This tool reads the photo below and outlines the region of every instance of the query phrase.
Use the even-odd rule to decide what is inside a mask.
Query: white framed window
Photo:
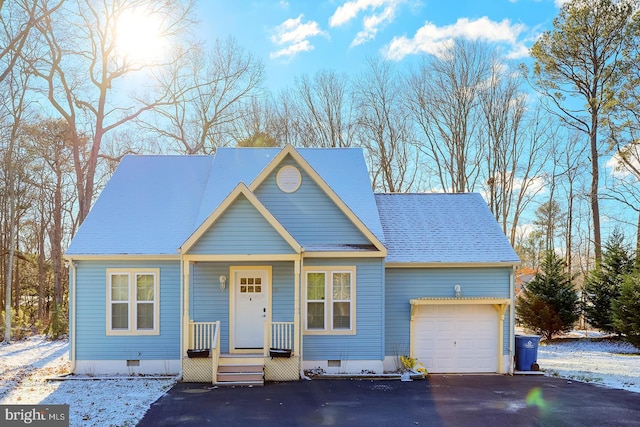
[[[355,334],[355,267],[306,267],[304,271],[304,289],[305,301],[304,305],[305,315],[305,334]]]
[[[159,335],[159,269],[107,269],[107,296],[106,319],[106,335]]]

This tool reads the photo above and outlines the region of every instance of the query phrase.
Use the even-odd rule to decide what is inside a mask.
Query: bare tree
[[[581,143],[580,138],[581,133],[574,132],[569,134],[568,138],[562,148],[553,150],[553,162],[560,167],[562,174],[561,184],[564,188],[564,192],[567,205],[566,210],[566,222],[564,226],[565,254],[565,261],[569,272],[573,271],[573,259],[574,215],[576,211],[575,207],[579,192],[582,187],[580,182],[586,171],[587,165],[584,154],[587,148],[586,144]]]
[[[542,188],[539,182],[541,173],[545,167],[556,135],[554,122],[544,115],[540,108],[529,109],[526,103],[526,97],[521,88],[521,77],[510,67],[494,61],[490,76],[479,94],[483,119],[478,135],[484,146],[483,168],[485,168],[487,202],[497,220],[501,225],[504,233],[509,237],[511,244],[515,245],[517,227],[523,213]]]
[[[29,76],[14,67],[2,84],[2,89],[0,97],[0,114],[3,120],[0,124],[0,140],[2,140],[2,161],[3,193],[5,201],[4,215],[3,248],[7,252],[2,254],[5,261],[4,273],[5,285],[4,302],[5,306],[4,339],[7,343],[11,341],[11,306],[14,265],[17,244],[19,223],[20,218],[24,212],[27,198],[25,192],[26,180],[24,176],[27,169],[23,158],[24,150],[20,143],[20,135],[22,131],[22,124],[28,109],[28,101],[26,95],[26,90]],[[14,295],[17,299],[18,288]]]
[[[354,144],[354,122],[353,101],[349,87],[349,81],[347,76],[324,70],[317,73],[312,80],[307,75],[295,81],[294,98],[297,102],[297,120],[301,145],[309,147],[348,147]]]
[[[391,63],[374,60],[369,60],[367,70],[354,83],[354,96],[357,113],[357,138],[360,144],[365,150],[374,189],[386,192],[405,192],[412,189],[417,172],[417,157],[414,152],[413,136],[409,113],[402,102],[401,80]]]
[[[478,134],[482,116],[480,96],[490,78],[495,65],[495,56],[486,47],[478,43],[457,40],[449,45],[436,56],[426,57],[418,70],[412,73],[408,81],[408,102],[414,118],[421,132],[421,136],[418,147],[429,163],[425,166],[433,171],[443,192],[465,192],[474,190],[480,171],[480,165],[483,154],[483,144],[478,143]]]
[[[56,336],[61,333],[59,324],[62,313],[63,294],[65,281],[63,265],[63,244],[65,235],[72,235],[73,231],[64,214],[71,210],[70,204],[75,201],[75,193],[70,191],[74,187],[72,183],[73,167],[69,160],[71,153],[70,134],[68,124],[63,120],[38,120],[33,124],[26,126],[24,130],[25,146],[28,146],[35,160],[32,168],[39,171],[39,178],[33,184],[39,188],[42,214],[40,227],[47,232],[53,277],[53,309],[50,326],[50,335]],[[39,294],[39,312],[42,316],[44,312],[42,306],[45,300],[44,291],[41,287]]]
[[[0,0],[0,82],[4,81],[11,72],[21,56],[23,50],[28,44],[29,37],[36,24],[50,17],[50,15],[60,8],[64,2],[64,0],[54,2],[46,0],[13,0],[4,8],[4,0]]]
[[[244,113],[235,121],[231,125],[230,136],[237,142],[237,146],[244,147],[276,147],[282,145],[275,136],[278,130],[275,128],[276,118],[276,111],[269,97],[263,97],[259,98],[254,98],[246,104]]]
[[[639,185],[640,181],[640,46],[636,43],[630,43],[624,51],[624,65],[620,72],[624,77],[619,96],[608,121],[609,127],[610,144],[615,154],[613,158],[617,167],[616,186],[610,190],[613,197],[638,213],[636,228],[636,262],[640,267],[640,189]],[[633,21],[627,29],[626,38],[633,40],[640,40],[640,11],[635,13]]]
[[[607,108],[615,101],[618,72],[623,63],[622,52],[627,44],[638,44],[638,38],[629,38],[626,28],[638,3],[634,0],[575,0],[564,4],[554,22],[554,29],[546,32],[537,40],[531,50],[535,63],[533,71],[534,85],[551,104],[550,111],[554,111],[564,122],[589,136],[592,181],[590,194],[593,225],[594,255],[597,266],[602,261],[602,252],[599,197],[599,169],[600,148],[599,139],[600,125]]]
[[[164,75],[163,82],[164,90],[173,95],[173,102],[155,108],[157,115],[150,120],[144,120],[143,126],[175,146],[176,150],[187,154],[206,153],[214,153],[217,147],[228,145],[234,142],[233,136],[234,124],[246,114],[253,97],[257,95],[264,77],[264,71],[262,63],[240,47],[234,39],[230,38],[223,41],[216,40],[211,50],[206,51],[199,47],[191,49]]]
[[[36,26],[45,48],[28,57],[32,72],[44,83],[43,93],[57,113],[67,122],[73,147],[73,161],[76,178],[80,222],[84,219],[89,211],[94,195],[96,174],[103,141],[106,135],[161,104],[172,102],[167,93],[158,90],[154,73],[176,62],[173,56],[163,56],[141,60],[126,52],[122,38],[122,21],[137,16],[141,19],[158,18],[158,40],[166,40],[169,45],[178,41],[189,25],[190,4],[157,0],[116,0],[112,1],[68,0],[64,6],[49,19],[39,22]],[[137,90],[125,86],[135,78]],[[82,136],[83,131],[91,136],[91,140],[85,141]],[[89,144],[89,149],[85,151],[84,142]]]

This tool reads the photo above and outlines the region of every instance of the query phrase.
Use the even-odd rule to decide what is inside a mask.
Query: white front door
[[[269,269],[238,269],[233,272],[234,311],[233,328],[233,349],[262,349],[264,345],[264,322],[268,320],[269,304],[268,292],[269,288]]]

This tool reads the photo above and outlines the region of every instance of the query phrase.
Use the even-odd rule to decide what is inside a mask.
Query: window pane
[[[129,278],[128,274],[115,274],[111,276],[111,301],[128,301],[129,283]]]
[[[149,303],[137,303],[137,329],[154,329],[154,305]]]
[[[333,273],[333,290],[332,294],[334,300],[351,300],[351,273],[347,272],[341,272],[339,273]]]
[[[325,300],[325,273],[319,273],[315,272],[313,273],[307,273],[307,300]]]
[[[111,306],[111,312],[112,320],[111,325],[112,329],[128,329],[128,303],[113,303]]]
[[[148,274],[142,274],[136,276],[136,297],[137,301],[154,301],[154,275]]]
[[[350,302],[334,302],[333,305],[333,329],[351,329],[350,318]]]
[[[307,304],[307,329],[325,329],[324,312],[324,303],[320,302],[311,302]]]

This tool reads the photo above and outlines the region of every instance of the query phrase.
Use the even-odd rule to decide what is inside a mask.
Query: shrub
[[[620,296],[612,302],[613,313],[613,325],[623,334],[625,339],[636,347],[640,348],[640,273],[636,272],[635,274],[630,274],[625,277],[620,289]]]
[[[612,303],[620,294],[620,288],[624,277],[632,271],[634,262],[629,250],[624,243],[624,235],[615,229],[605,246],[602,264],[590,273],[585,282],[584,288],[585,296],[585,303],[583,309],[585,317],[590,325],[605,332],[613,332],[620,333],[620,329],[615,328],[612,313]]]
[[[554,252],[549,251],[542,262],[540,271],[536,275],[533,280],[528,283],[516,300],[516,310],[517,320],[523,325],[541,335],[546,339],[552,338],[555,334],[570,330],[578,319],[579,315],[578,295],[572,284],[570,275],[565,270],[565,265],[562,259],[556,256]]]

